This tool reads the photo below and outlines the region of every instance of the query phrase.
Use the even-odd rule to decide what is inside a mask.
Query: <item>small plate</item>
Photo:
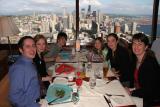
[[[53,82],[55,84],[60,84],[67,85],[68,84],[68,80],[66,78],[60,77],[56,77]]]
[[[47,91],[47,94],[45,99],[49,102],[50,102],[55,99],[56,99],[58,100],[56,100],[53,102],[51,103],[58,103],[63,102],[61,103],[68,101],[68,99],[71,99],[72,88],[66,85],[58,84],[52,84],[54,85],[50,85]],[[56,90],[64,90],[65,93],[63,97],[58,99],[57,99],[56,92]]]

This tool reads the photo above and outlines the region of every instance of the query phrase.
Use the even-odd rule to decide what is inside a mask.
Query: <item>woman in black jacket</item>
[[[41,97],[44,97],[46,93],[46,89],[47,90],[51,80],[52,80],[52,77],[48,75],[46,68],[46,64],[43,58],[43,56],[46,50],[47,42],[44,36],[39,34],[34,37],[34,38],[36,45],[37,52],[35,58],[33,60],[35,64],[40,78],[41,84]]]
[[[124,47],[123,47],[118,44],[118,36],[116,34],[112,33],[107,36],[107,37],[108,53],[106,58],[108,58],[105,60],[110,60],[112,71],[115,71],[117,74],[118,72],[119,78],[122,84],[126,86],[127,85],[128,87],[130,79],[130,74],[132,69],[131,68],[131,62],[130,57],[129,50],[128,50]]]
[[[133,36],[132,45],[132,50],[135,57],[133,57],[133,71],[134,84],[135,90],[130,93],[134,96],[135,96],[143,98],[144,103],[144,107],[150,107],[155,104],[159,102],[160,100],[160,85],[159,87],[160,79],[159,80],[160,72],[160,66],[159,66],[157,61],[153,53],[148,49],[149,41],[147,37],[143,34],[142,33],[138,33]]]

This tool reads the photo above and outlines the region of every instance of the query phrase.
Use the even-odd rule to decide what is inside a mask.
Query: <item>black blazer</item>
[[[137,89],[132,92],[132,95],[135,96],[143,98],[144,102],[144,106],[147,107],[153,103],[154,103],[155,100],[160,100],[160,78],[159,80],[160,76],[160,67],[156,59],[153,55],[148,54],[148,52],[147,52],[142,63],[141,64],[139,68],[138,80],[141,87],[140,89]],[[136,63],[136,60],[135,59],[133,65],[134,67],[134,71],[136,67],[136,65],[135,67]]]
[[[119,45],[117,45],[117,48],[115,52],[114,53],[114,57],[112,54],[112,50],[110,49],[108,49],[107,60],[109,59],[111,63],[111,67],[117,69],[115,70],[119,71],[120,76],[120,80],[121,82],[125,82],[130,81],[131,69],[132,71],[131,66],[131,61],[129,51],[125,48]]]
[[[36,52],[35,58],[33,60],[36,66],[38,73],[38,75],[39,73],[41,77],[44,77],[48,75],[46,71],[46,65],[44,60],[43,59],[43,55],[41,59],[37,53]]]

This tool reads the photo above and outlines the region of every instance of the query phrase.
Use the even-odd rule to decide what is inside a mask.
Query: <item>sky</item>
[[[41,11],[49,11],[55,13],[53,12],[58,12],[62,13],[64,8],[67,10],[65,11],[71,12],[75,10],[75,1],[77,0],[12,0],[12,2],[9,0],[0,0],[0,15],[4,15],[21,14],[25,14],[26,12]],[[113,14],[111,13],[118,14],[125,14],[134,15],[138,14],[151,15],[153,10],[153,0],[79,0],[80,2],[80,8],[86,8],[87,11],[87,8],[88,4],[91,4],[92,8],[92,10],[99,10],[104,13],[108,13]],[[159,13],[160,15],[160,12]]]

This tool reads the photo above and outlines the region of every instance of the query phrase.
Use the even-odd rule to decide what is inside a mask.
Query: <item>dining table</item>
[[[107,74],[106,78],[97,78],[96,80],[96,84],[94,88],[91,88],[90,85],[89,80],[92,73],[93,75],[93,72],[99,72],[102,77],[103,73],[103,63],[91,63],[92,65],[91,70],[87,70],[88,63],[84,56],[86,54],[82,53],[79,53],[75,61],[71,60],[73,61],[67,62],[68,61],[56,62],[56,63],[47,69],[50,71],[52,71],[52,75],[54,79],[59,77],[67,79],[66,80],[66,82],[62,82],[62,84],[68,85],[70,87],[74,90],[75,89],[79,90],[77,92],[79,96],[78,100],[75,104],[72,100],[72,94],[71,97],[68,101],[60,103],[54,103],[48,104],[48,100],[47,102],[46,98],[40,100],[41,107],[143,107],[143,99],[141,98],[133,97],[128,94],[126,90],[121,83],[117,78],[113,78],[114,76],[114,74],[111,69],[109,69]],[[85,72],[86,76],[83,79],[82,85],[78,89],[75,81],[70,82],[68,77],[70,76],[74,76],[72,77],[75,78],[76,73],[80,68],[79,69],[80,62],[77,58],[81,58],[81,60],[86,60],[82,63],[85,63]],[[57,75],[56,73],[56,69],[57,65],[59,66],[62,64],[67,64],[76,68],[72,73],[66,74]],[[53,83],[49,84],[51,85],[56,84],[54,80],[53,79]],[[61,82],[57,83],[60,84],[61,84]]]

